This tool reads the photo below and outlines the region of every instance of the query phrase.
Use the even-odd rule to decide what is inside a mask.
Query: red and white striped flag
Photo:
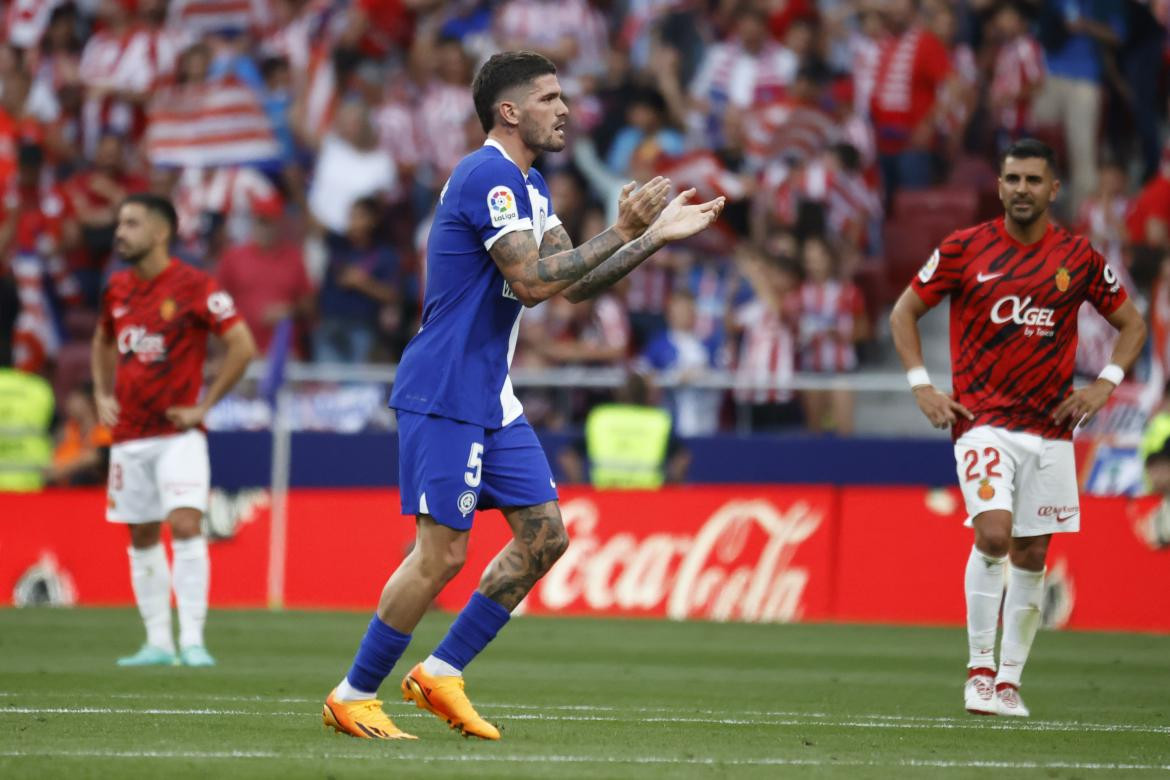
[[[169,0],[167,25],[188,35],[199,37],[215,32],[225,30],[253,31],[258,32],[266,29],[271,19],[271,11],[267,0]]]
[[[188,167],[211,167],[257,163],[278,159],[281,151],[270,122],[256,96],[247,86],[231,78],[209,83],[174,87],[161,92],[150,104],[145,142],[146,155],[153,165]]]

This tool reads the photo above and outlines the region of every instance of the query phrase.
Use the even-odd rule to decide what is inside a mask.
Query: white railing
[[[514,368],[510,373],[515,388],[587,389],[613,389],[621,386],[627,373],[625,368],[572,366],[541,369]],[[285,381],[292,383],[364,383],[393,384],[397,367],[393,364],[328,364],[289,362],[284,373]],[[783,390],[802,390],[848,389],[857,392],[900,392],[907,389],[905,373],[889,371],[862,371],[848,374],[820,374],[797,372]],[[779,389],[773,382],[748,382],[738,378],[733,371],[711,370],[697,377],[688,378],[679,372],[654,373],[655,384],[662,388],[688,387],[717,390],[750,390]],[[250,366],[247,377],[258,380],[267,374],[265,361],[258,361]],[[939,387],[950,387],[950,376],[945,372],[931,371]]]

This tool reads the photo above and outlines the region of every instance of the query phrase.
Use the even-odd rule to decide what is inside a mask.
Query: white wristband
[[[1111,383],[1118,387],[1123,381],[1125,376],[1125,372],[1123,368],[1117,364],[1111,363],[1104,368],[1098,376],[1098,379],[1103,379]]]
[[[927,371],[922,365],[909,370],[907,373],[907,379],[910,385],[911,390],[919,386],[928,385],[932,384]]]

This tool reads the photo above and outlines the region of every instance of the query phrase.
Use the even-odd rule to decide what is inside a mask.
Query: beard
[[[133,265],[139,264],[151,251],[149,247],[131,247],[124,244],[121,245],[115,244],[115,251],[125,261]]]
[[[544,132],[540,128],[532,126],[526,127],[522,126],[520,134],[523,141],[528,147],[545,152],[560,152],[566,147],[566,139],[563,134],[558,135],[554,128]]]
[[[1031,210],[1026,216],[1017,215],[1014,207],[1021,204],[1010,204],[1007,209],[1007,214],[1013,221],[1022,226],[1028,226],[1034,223],[1045,214],[1046,209],[1034,203],[1026,203],[1022,205],[1030,206]]]

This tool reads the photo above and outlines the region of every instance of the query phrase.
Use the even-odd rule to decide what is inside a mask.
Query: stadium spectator
[[[91,164],[87,170],[77,173],[64,182],[63,189],[80,229],[80,251],[72,254],[77,258],[71,265],[88,305],[96,308],[98,298],[101,272],[111,257],[118,206],[127,195],[138,192],[145,192],[149,186],[148,180],[127,169],[127,152],[123,138],[108,132],[99,141]]]
[[[861,292],[852,282],[843,280],[838,259],[827,242],[818,238],[805,239],[801,251],[804,278],[800,290],[797,366],[801,371],[822,375],[832,375],[856,371],[858,365],[856,345],[868,337],[868,321]],[[851,435],[854,428],[854,394],[846,389],[805,390],[801,394],[807,428],[814,433],[832,431],[840,435]]]
[[[671,415],[655,404],[656,389],[650,377],[637,371],[629,371],[613,402],[594,405],[586,417],[583,439],[558,453],[558,464],[567,483],[587,483],[598,489],[656,489],[667,483],[683,482],[691,457],[690,452],[678,439]]]
[[[799,321],[799,288],[801,277],[799,264],[789,256],[766,256],[745,248],[735,258],[743,275],[750,283],[756,298],[729,312],[727,329],[736,344],[735,397],[738,402],[749,405],[751,430],[773,430],[799,425],[802,419],[800,408],[794,399],[792,388],[796,356],[796,331]]]
[[[685,140],[682,133],[666,124],[667,114],[666,102],[660,92],[652,88],[643,88],[634,91],[626,103],[625,124],[617,133],[605,156],[607,168],[618,176],[628,176],[634,160],[657,161],[660,156],[675,157],[683,153],[685,146]]]
[[[63,403],[65,419],[58,429],[52,464],[46,469],[45,479],[47,483],[62,486],[105,485],[109,451],[112,440],[111,430],[98,419],[92,384],[87,382],[68,391]]]
[[[483,134],[476,119],[470,87],[471,79],[471,65],[458,40],[443,38],[424,50],[433,67],[431,78],[424,84],[417,108],[415,119],[425,167],[418,172],[426,177],[429,197],[432,202],[455,166],[467,150],[483,142]]]
[[[354,202],[350,209],[349,220],[344,240],[333,244],[318,296],[319,321],[313,333],[314,358],[317,362],[336,363],[366,363],[374,356],[380,332],[384,326],[396,326],[397,322],[386,322],[380,314],[384,311],[392,312],[401,299],[398,285],[399,259],[395,252],[379,240],[378,232],[383,220],[383,209],[378,198],[366,197]]]
[[[991,36],[996,45],[989,95],[989,101],[996,134],[996,149],[1004,150],[1014,139],[1029,135],[1032,129],[1031,104],[1043,84],[1046,74],[1043,50],[1037,40],[1028,32],[1027,22],[1017,2],[1004,2],[995,12],[990,25]]]
[[[1116,162],[1106,161],[1099,171],[1097,191],[1082,202],[1073,226],[1076,232],[1089,238],[1095,248],[1104,255],[1113,268],[1123,265],[1123,252],[1127,239],[1125,220],[1130,206],[1130,199],[1127,193],[1127,179],[1123,167]],[[1133,289],[1128,284],[1126,289]]]
[[[378,146],[378,140],[371,123],[369,106],[362,102],[350,99],[339,108],[332,130],[321,142],[308,195],[309,211],[318,224],[331,233],[342,234],[347,230],[351,206],[361,198],[372,195],[385,197],[396,191],[398,184],[396,169],[390,155]]]
[[[159,9],[159,2],[138,9],[138,15],[132,17],[130,4],[117,0],[100,0],[97,13],[98,29],[88,40],[83,50],[79,67],[80,79],[86,89],[83,130],[83,146],[87,157],[92,157],[100,137],[107,132],[115,132],[137,140],[145,129],[145,104],[153,89],[173,74],[179,52],[179,43],[174,33],[160,28],[158,14],[147,13]]]
[[[1151,546],[1157,549],[1170,546],[1170,381],[1164,389],[1161,403],[1145,427],[1139,451],[1144,466],[1146,490],[1151,494],[1161,496],[1161,504],[1151,515],[1147,524],[1146,534]]]
[[[696,309],[694,296],[687,290],[675,290],[669,301],[667,311],[667,328],[655,336],[646,347],[639,359],[640,364],[654,371],[672,376],[679,386],[669,390],[667,401],[674,421],[675,431],[679,436],[686,437],[714,434],[719,426],[721,391],[691,386],[694,382],[706,376],[713,367],[714,355],[696,333]]]
[[[889,0],[886,4],[886,23],[892,35],[884,40],[876,68],[870,108],[875,129],[879,159],[887,200],[899,189],[920,189],[930,186],[934,182],[936,129],[947,104],[939,99],[952,77],[952,63],[945,47],[934,34],[923,26],[918,9],[918,0]]]
[[[1170,4],[1163,0],[1124,0],[1127,18],[1127,36],[1119,51],[1121,79],[1118,86],[1132,119],[1132,133],[1126,128],[1119,133],[1123,141],[1113,150],[1116,156],[1123,157],[1130,147],[1129,141],[1135,134],[1141,163],[1141,181],[1146,182],[1157,174],[1159,163],[1159,116],[1166,107],[1158,103],[1166,97],[1164,82],[1159,83],[1159,75],[1165,78],[1164,60],[1167,52],[1170,20]]]
[[[745,2],[735,15],[734,33],[730,40],[712,45],[707,51],[697,73],[689,86],[691,101],[688,130],[693,142],[716,149],[723,147],[727,143],[725,122],[728,114],[738,114],[781,97],[794,79],[800,64],[796,55],[769,37],[767,13]]]
[[[1098,162],[1098,135],[1101,125],[1107,59],[1112,57],[1112,49],[1121,44],[1127,34],[1124,3],[1113,0],[1043,0],[1039,26],[1046,56],[1047,77],[1033,104],[1033,118],[1038,126],[1058,125],[1068,151],[1068,208],[1073,214],[1083,198],[1095,190]]]
[[[252,228],[250,241],[229,247],[220,259],[216,273],[217,282],[234,300],[238,311],[250,329],[257,347],[262,352],[266,352],[278,323],[290,317],[303,328],[314,309],[313,289],[308,277],[301,246],[287,238],[283,231],[283,204],[279,195],[274,193],[266,198],[256,197],[251,204]]]
[[[1129,240],[1134,244],[1162,249],[1170,248],[1170,143],[1167,143],[1163,153],[1162,162],[1158,175],[1149,181],[1132,200],[1126,219],[1126,226]]]

